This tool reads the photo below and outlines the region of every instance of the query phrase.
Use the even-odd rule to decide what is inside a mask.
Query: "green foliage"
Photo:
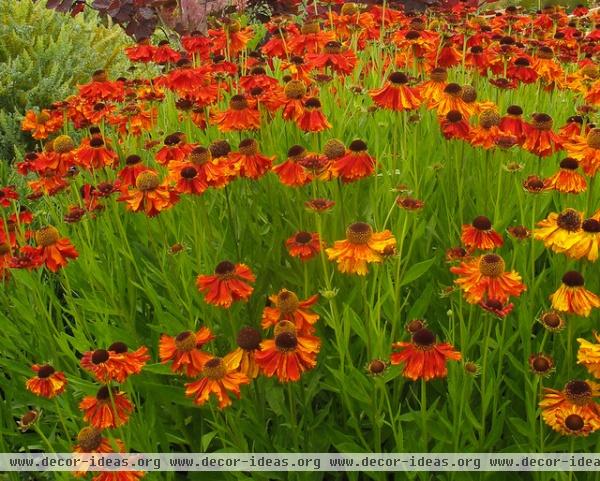
[[[24,0],[16,2],[12,0],[0,0],[0,9],[3,13],[0,17],[0,159],[11,159],[17,151],[27,148],[25,136],[21,134],[19,125],[23,114],[27,109],[46,106],[73,93],[74,85],[87,81],[94,70],[107,68],[113,75],[121,73],[128,67],[121,48],[127,41],[125,34],[117,27],[106,27],[101,25],[96,14],[90,11],[73,18],[48,9],[43,1]]]

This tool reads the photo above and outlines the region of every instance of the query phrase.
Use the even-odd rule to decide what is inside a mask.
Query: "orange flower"
[[[213,357],[205,363],[202,372],[202,378],[196,381],[185,385],[186,389],[185,394],[194,398],[195,404],[202,405],[208,401],[211,393],[215,395],[219,403],[219,408],[222,409],[232,404],[229,394],[230,392],[240,399],[240,386],[243,384],[249,384],[250,380],[244,373],[238,371],[229,364],[227,356],[225,358]]]
[[[495,254],[486,254],[473,259],[461,262],[460,266],[450,268],[452,273],[459,275],[459,278],[454,281],[464,292],[467,302],[475,304],[485,299],[496,300],[505,303],[512,296],[518,297],[522,292],[526,290],[526,286],[521,281],[521,276],[515,271],[505,272],[505,263],[502,257]]]
[[[461,113],[455,110],[451,110],[444,116],[439,117],[440,124],[443,135],[448,140],[452,139],[469,140],[471,136],[471,126],[463,117]]]
[[[423,328],[415,332],[412,336],[412,342],[398,342],[393,344],[392,348],[400,350],[391,354],[390,359],[391,363],[395,365],[404,363],[403,376],[414,381],[421,379],[428,381],[435,378],[443,378],[447,376],[447,360],[453,360],[457,361],[461,359],[461,353],[455,350],[453,346],[447,343],[436,343],[436,337],[434,333],[427,329]]]
[[[189,165],[179,170],[179,177],[174,189],[178,193],[182,194],[184,193],[196,195],[202,194],[208,187],[208,185],[199,173],[196,167]]]
[[[322,69],[329,68],[341,76],[349,75],[353,71],[357,61],[354,51],[348,49],[344,50],[341,43],[337,41],[328,41],[325,45],[322,53],[310,53],[306,55],[306,60],[313,68]]]
[[[196,377],[201,371],[205,362],[212,356],[200,349],[207,343],[215,338],[211,331],[207,327],[202,327],[195,333],[188,331],[184,331],[174,337],[163,334],[160,339],[159,346],[159,358],[163,364],[172,361],[171,370],[173,373],[185,374],[189,377]]]
[[[259,150],[258,142],[253,139],[243,139],[239,145],[239,153],[229,153],[229,158],[236,171],[243,177],[257,180],[270,170],[273,161],[276,157],[268,157],[261,154]]]
[[[495,231],[492,227],[491,221],[486,216],[478,216],[473,221],[471,225],[463,225],[462,230],[461,241],[471,252],[476,249],[485,250],[491,250],[497,247],[501,247],[503,244],[502,236]]]
[[[542,413],[543,420],[553,429],[557,431],[564,431],[564,423],[559,421],[569,416],[571,408],[580,408],[579,414],[589,421],[596,430],[600,427],[600,409],[594,400],[600,396],[600,386],[594,382],[581,380],[572,380],[567,383],[562,391],[548,388],[544,388],[544,396],[539,403]]]
[[[292,257],[298,257],[301,261],[306,261],[313,258],[321,251],[323,244],[317,232],[309,232],[301,231],[284,241],[289,253]]]
[[[396,247],[396,240],[390,231],[386,230],[382,232],[374,233],[372,228],[368,223],[359,222],[350,225],[346,231],[346,239],[334,243],[333,247],[325,249],[329,260],[335,260],[338,264],[338,269],[343,273],[355,273],[359,275],[366,275],[368,271],[368,263],[381,263],[383,260],[383,253],[387,250]]]
[[[321,103],[317,97],[311,97],[304,102],[304,110],[300,116],[296,120],[298,127],[305,132],[311,132],[315,133],[324,131],[332,127],[323,113],[321,109]]]
[[[234,264],[228,261],[223,261],[216,266],[214,275],[200,275],[197,277],[196,284],[199,291],[205,294],[205,301],[209,304],[224,308],[228,308],[236,301],[246,301],[253,291],[253,287],[249,284],[255,282],[256,278],[250,268],[244,264]]]
[[[600,418],[596,415],[592,415],[584,408],[577,406],[571,406],[571,407],[563,409],[557,412],[555,425],[553,427],[555,430],[564,435],[577,436],[586,436],[600,428]]]
[[[282,288],[277,295],[272,295],[268,298],[275,307],[264,307],[261,325],[263,329],[267,329],[282,320],[289,321],[293,323],[296,329],[299,334],[312,334],[314,329],[312,326],[319,320],[319,315],[309,309],[317,302],[319,295],[314,295],[303,301],[300,301],[297,295],[293,292]]]
[[[77,443],[73,449],[73,453],[113,453],[114,451],[111,445],[111,441],[109,439],[102,436],[102,431],[92,426],[87,426],[80,430],[77,436]],[[114,439],[115,442],[120,452],[124,452],[124,443],[119,439]]]
[[[568,157],[560,162],[560,170],[544,181],[544,188],[547,190],[555,190],[562,193],[578,194],[585,191],[587,188],[587,183],[585,177],[577,172],[580,163],[575,159]]]
[[[583,214],[573,209],[568,208],[559,214],[555,213],[549,214],[547,218],[537,223],[538,228],[534,229],[534,239],[543,241],[545,246],[556,252],[563,252],[571,246],[577,239],[577,233],[581,231],[582,215]]]
[[[98,381],[105,383],[111,380],[121,383],[125,381],[129,375],[138,374],[150,358],[147,348],[143,346],[133,352],[128,352],[128,346],[121,342],[115,342],[107,349],[98,349],[94,351],[85,352],[80,363],[82,368],[93,374]]]
[[[600,169],[600,128],[593,128],[588,132],[586,137],[578,137],[576,142],[570,142],[565,144],[565,149],[570,156],[580,161],[581,167],[586,174],[591,177],[595,175]]]
[[[31,110],[26,113],[21,124],[21,129],[24,131],[31,131],[33,139],[45,139],[51,134],[59,130],[63,125],[63,115],[58,111],[44,109],[37,113]]]
[[[521,107],[516,105],[512,105],[507,108],[507,115],[503,116],[500,121],[499,127],[501,131],[508,135],[512,135],[517,138],[519,144],[524,140],[527,124],[522,120],[523,111]]]
[[[139,212],[143,211],[148,217],[153,217],[157,215],[162,211],[171,208],[179,199],[178,194],[169,187],[166,181],[161,184],[158,174],[154,171],[149,169],[138,174],[136,181],[135,188],[129,190],[121,195],[118,200],[126,202],[127,208],[133,212]]]
[[[446,69],[442,67],[435,67],[430,74],[430,80],[425,82],[418,86],[420,96],[427,105],[430,108],[442,99],[446,85],[448,75]]]
[[[135,186],[137,176],[142,172],[150,169],[142,163],[141,156],[133,154],[128,156],[125,160],[125,167],[117,173],[117,178],[119,179],[121,187],[125,189],[131,186],[131,187]]]
[[[560,311],[585,317],[589,317],[592,308],[596,308],[600,307],[600,297],[584,288],[584,279],[582,275],[575,271],[568,271],[562,278],[562,283],[558,290],[553,293],[550,297],[552,304],[552,308]]]
[[[471,129],[469,141],[472,146],[488,149],[496,147],[501,134],[499,127],[500,117],[495,109],[483,109],[479,115],[479,125]]]
[[[374,173],[376,163],[375,159],[368,154],[366,143],[361,140],[355,140],[348,146],[348,152],[334,161],[331,169],[334,175],[340,178],[344,182],[352,182],[371,175]]]
[[[257,109],[250,107],[244,95],[237,94],[231,97],[229,107],[229,109],[214,115],[214,122],[218,127],[221,132],[225,132],[260,129],[260,113]]]
[[[252,327],[243,327],[238,333],[236,340],[238,347],[228,357],[229,363],[232,368],[238,370],[249,378],[254,379],[259,375],[259,366],[256,364],[255,355],[260,350],[261,336],[258,330]]]
[[[462,98],[463,90],[461,86],[455,83],[451,83],[446,85],[439,100],[431,102],[429,106],[431,108],[437,110],[438,116],[445,116],[451,111],[456,111],[460,113],[465,120],[468,120],[474,112],[474,106],[466,103]]]
[[[255,358],[263,373],[268,377],[277,376],[280,382],[294,382],[299,380],[302,373],[316,367],[316,356],[320,349],[320,340],[316,337],[298,334],[293,324],[288,321],[281,321],[275,326],[274,339],[261,342],[261,350],[255,354]]]
[[[575,237],[575,242],[569,244],[566,248],[565,252],[567,256],[576,259],[585,258],[593,263],[599,258],[600,242],[600,221],[594,218],[584,219],[581,225],[581,230]]]
[[[580,345],[577,355],[578,364],[583,365],[595,378],[600,378],[600,337],[596,331],[592,332],[596,342],[595,344],[582,338],[577,339]]]
[[[90,140],[88,145],[83,145],[75,152],[75,160],[78,165],[90,170],[101,169],[105,167],[114,167],[118,161],[118,157],[116,153],[105,146],[104,140],[100,137],[93,137]]]
[[[39,262],[45,263],[46,267],[53,272],[57,272],[61,268],[67,265],[69,259],[77,259],[78,253],[68,238],[60,238],[60,234],[56,228],[52,226],[47,226],[35,232],[34,236],[37,246],[35,252]]]
[[[388,76],[388,82],[385,83],[381,89],[370,90],[370,96],[377,105],[383,108],[398,111],[418,109],[422,102],[421,96],[418,89],[412,88],[407,85],[409,80],[406,74],[399,72],[394,72]]]
[[[39,396],[47,398],[52,398],[61,394],[66,389],[67,381],[64,372],[56,371],[54,367],[48,364],[40,365],[34,364],[31,369],[37,374],[36,377],[26,380],[26,388],[33,393]]]
[[[560,137],[552,131],[553,121],[549,115],[542,113],[534,114],[532,125],[526,124],[526,128],[524,134],[523,148],[540,157],[545,157],[559,151],[562,147]]]
[[[164,145],[157,153],[155,157],[157,162],[162,165],[166,165],[173,161],[180,162],[184,160],[189,155],[195,146],[186,142],[184,133],[178,132],[166,136],[164,140]]]
[[[96,396],[87,396],[80,402],[79,407],[84,413],[82,418],[96,429],[113,428],[118,427],[126,423],[134,408],[124,392],[119,391],[117,387],[102,386],[98,391]]]
[[[312,177],[309,171],[303,167],[301,162],[305,160],[309,155],[305,148],[296,144],[288,150],[287,156],[287,160],[273,167],[272,170],[279,178],[283,184],[292,187],[297,187],[305,185],[312,181]]]

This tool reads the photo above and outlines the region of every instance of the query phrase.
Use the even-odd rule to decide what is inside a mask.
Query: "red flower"
[[[57,272],[61,268],[67,265],[69,259],[76,259],[79,255],[75,248],[67,238],[61,238],[57,229],[52,226],[47,226],[35,232],[35,240],[38,247],[36,249],[36,255],[41,263],[45,263],[46,267],[53,272]]]
[[[118,427],[126,423],[133,410],[133,405],[128,399],[125,393],[119,391],[116,387],[111,388],[104,386],[98,390],[96,396],[85,396],[78,406],[84,412],[83,419],[97,429],[112,428]]]
[[[32,369],[37,375],[33,378],[27,380],[26,384],[26,388],[33,393],[39,396],[47,398],[52,398],[61,394],[66,389],[67,381],[64,372],[56,371],[54,367],[48,364],[43,365],[33,364]]]
[[[234,264],[228,261],[223,261],[216,266],[214,275],[198,275],[196,282],[198,290],[204,294],[206,303],[220,307],[229,308],[234,301],[247,300],[253,291],[253,287],[249,284],[254,282],[256,278],[248,266],[244,264]]]
[[[363,178],[372,175],[374,172],[376,160],[368,154],[366,143],[361,140],[355,140],[348,146],[348,152],[343,156],[335,160],[332,166],[332,170],[335,176],[339,177],[344,182],[352,182]]]
[[[383,108],[398,111],[407,110],[411,110],[419,108],[422,102],[421,96],[418,90],[407,86],[408,82],[408,77],[404,73],[398,72],[394,72],[388,78],[388,82],[386,82],[382,88],[370,91],[371,97],[377,105]]]
[[[445,343],[436,343],[436,337],[434,333],[427,329],[423,328],[415,332],[412,337],[412,342],[398,342],[393,344],[393,348],[400,350],[391,354],[390,358],[391,364],[399,364],[404,363],[403,374],[406,377],[414,381],[421,379],[428,381],[435,378],[442,378],[447,376],[447,365],[448,360],[454,360],[456,361],[461,359],[461,353],[455,350],[452,345]]]
[[[201,350],[204,345],[215,338],[211,331],[207,327],[202,327],[195,333],[188,331],[184,331],[174,337],[163,334],[160,339],[159,346],[159,356],[162,364],[172,361],[171,368],[172,372],[181,374],[185,374],[189,377],[195,377],[201,372],[206,361],[211,358],[211,355]]]
[[[321,251],[323,244],[317,232],[312,233],[301,231],[284,241],[289,253],[292,257],[297,257],[303,261],[306,261],[316,256]]]

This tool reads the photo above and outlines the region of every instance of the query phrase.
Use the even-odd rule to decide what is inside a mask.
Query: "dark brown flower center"
[[[185,331],[178,334],[175,338],[175,345],[177,350],[187,352],[192,351],[196,346],[196,337],[193,332],[189,331]]]
[[[109,346],[108,351],[111,351],[120,354],[128,352],[128,346],[123,342],[118,341],[116,342],[115,342]]]
[[[592,389],[590,385],[585,381],[581,380],[572,380],[565,385],[564,392],[566,398],[571,402],[578,405],[584,405],[590,403],[592,400]]]
[[[389,81],[393,84],[397,84],[399,85],[408,83],[408,79],[409,80],[407,75],[401,72],[393,72],[393,73],[389,75]]]
[[[436,337],[434,333],[428,329],[423,328],[415,332],[412,337],[413,342],[417,348],[425,350],[431,349],[435,343]]]
[[[460,96],[462,93],[462,87],[458,84],[454,83],[450,83],[444,88],[444,92],[450,95],[455,96]]]
[[[436,82],[444,82],[446,81],[448,76],[447,71],[446,69],[442,68],[437,68],[433,69],[430,75],[431,80],[435,81]]]
[[[304,157],[306,154],[306,149],[303,147],[299,145],[294,145],[289,149],[287,154],[288,158],[294,159],[298,159]]]
[[[178,145],[181,141],[181,134],[177,133],[167,135],[164,140],[164,144],[167,146],[173,146]]]
[[[105,401],[110,399],[111,395],[111,393],[108,386],[103,386],[97,391],[96,398],[97,400],[101,401]],[[113,396],[117,392],[117,388],[113,388],[112,392]]]
[[[198,175],[197,169],[191,166],[189,166],[184,168],[181,171],[181,177],[182,177],[189,180],[194,178]]]
[[[481,231],[486,231],[490,230],[492,226],[491,222],[488,217],[482,216],[478,216],[473,220],[472,225],[472,226]]]
[[[240,154],[248,156],[252,156],[258,154],[258,144],[256,140],[252,139],[243,139],[239,144],[239,150]]]
[[[104,142],[102,138],[96,137],[95,137],[90,140],[90,146],[94,148],[99,148],[103,146],[104,146]]]
[[[446,120],[451,123],[457,123],[461,121],[462,121],[463,117],[461,113],[460,112],[455,110],[450,110],[446,115]]]
[[[512,105],[507,108],[507,113],[510,115],[517,116],[521,116],[523,113],[523,111],[521,107],[516,105]]]
[[[306,244],[310,243],[312,239],[312,235],[308,232],[303,231],[296,234],[295,239],[296,242],[302,244]]]
[[[213,158],[226,157],[231,151],[231,147],[229,143],[225,140],[217,140],[210,144],[209,149]]]
[[[236,340],[238,346],[243,349],[247,351],[255,350],[260,347],[261,337],[260,332],[256,329],[252,327],[243,327],[238,333]]]
[[[91,357],[92,363],[97,365],[106,362],[109,358],[109,353],[107,350],[103,349],[98,349],[93,352]]]
[[[212,380],[219,380],[224,378],[227,372],[225,364],[222,358],[216,357],[211,359],[205,363],[202,371],[204,376]]]
[[[557,217],[557,225],[561,228],[570,232],[575,232],[579,230],[581,226],[581,218],[580,214],[576,211],[572,209],[568,209],[563,212]]]
[[[367,244],[370,240],[372,236],[373,232],[372,228],[369,224],[362,222],[359,222],[352,224],[348,227],[346,232],[346,236],[349,241],[354,244]]]
[[[321,108],[321,103],[318,98],[312,97],[308,99],[307,99],[304,104],[306,108],[311,109],[317,109]]]
[[[575,271],[570,271],[565,273],[562,278],[562,282],[569,287],[579,287],[584,285],[584,278],[579,272]]]
[[[364,141],[360,140],[355,140],[351,142],[349,146],[349,150],[356,153],[360,152],[364,152],[367,151],[367,145]]]
[[[126,159],[125,163],[127,164],[125,165],[133,165],[137,164],[141,162],[141,157],[138,155],[134,155],[129,155]]]
[[[48,364],[41,366],[38,371],[38,378],[44,379],[49,377],[55,373],[55,368],[52,366]]]
[[[248,108],[248,104],[244,96],[242,95],[235,95],[231,98],[230,103],[230,107],[234,110],[243,110],[247,108]]]
[[[368,371],[372,374],[380,374],[385,370],[386,366],[385,362],[377,359],[372,361],[371,361],[368,366]]]
[[[539,354],[534,356],[531,360],[531,367],[534,372],[538,374],[545,374],[552,370],[553,366],[552,360],[543,354]]]
[[[579,162],[575,159],[568,157],[560,161],[560,168],[568,170],[577,170],[578,166],[579,166]]]
[[[584,420],[580,415],[575,414],[571,414],[566,417],[564,422],[566,427],[571,431],[576,432],[581,431],[585,425]]]
[[[201,146],[198,146],[193,149],[190,154],[190,161],[195,164],[198,165],[204,164],[212,159],[212,155],[211,150]]]
[[[298,343],[297,337],[294,333],[290,332],[282,332],[275,337],[275,344],[277,348],[281,351],[289,351],[293,350],[297,347]]]
[[[600,221],[591,218],[583,221],[582,226],[582,230],[589,233],[600,233]]]
[[[556,329],[560,327],[563,323],[562,318],[554,311],[544,313],[541,317],[542,324],[546,327],[550,329]]]
[[[533,115],[533,126],[539,130],[548,131],[552,129],[553,124],[553,120],[549,115],[542,113]]]
[[[235,271],[235,264],[229,261],[222,261],[216,266],[215,270],[215,274],[221,277],[228,277],[233,275]]]

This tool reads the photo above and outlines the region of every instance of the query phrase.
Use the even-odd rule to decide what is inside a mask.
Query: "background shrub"
[[[122,53],[123,46],[129,39],[117,26],[106,27],[100,24],[97,13],[90,10],[73,18],[46,8],[45,1],[20,0],[0,0],[0,98],[0,160],[11,160],[18,152],[30,147],[27,143],[29,137],[20,133],[20,122],[26,109],[44,107],[73,93],[74,85],[88,81],[93,70],[106,69],[114,76],[119,75],[125,71],[128,65]]]

